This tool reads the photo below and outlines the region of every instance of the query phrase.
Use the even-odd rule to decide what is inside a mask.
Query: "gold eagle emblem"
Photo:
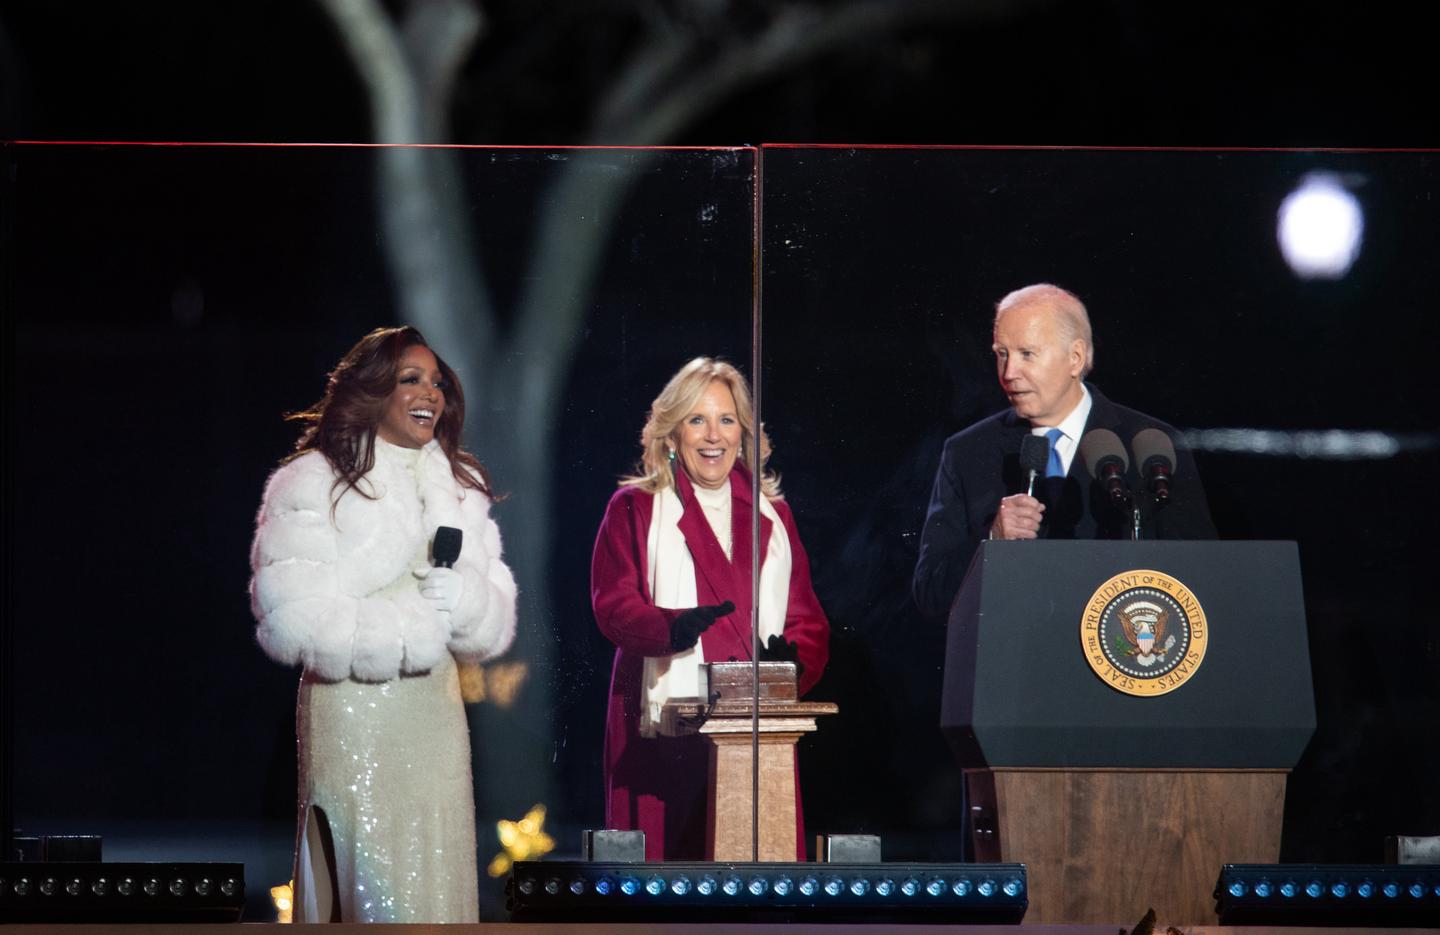
[[[1171,613],[1160,605],[1140,599],[1122,608],[1118,611],[1124,635],[1131,645],[1126,649],[1126,654],[1133,657],[1139,664],[1148,666],[1164,656],[1176,641],[1174,636],[1166,633]]]

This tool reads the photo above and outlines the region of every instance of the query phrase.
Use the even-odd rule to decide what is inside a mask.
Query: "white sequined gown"
[[[352,679],[329,683],[306,671],[301,680],[297,708],[299,759],[300,833],[297,849],[295,922],[324,922],[327,886],[323,883],[333,871],[339,922],[472,922],[479,921],[475,825],[468,726],[453,657],[446,653],[441,663],[429,672],[370,684]],[[333,867],[306,830],[310,807],[318,806],[327,820],[333,848]],[[408,572],[384,590],[416,587]],[[410,453],[391,447],[386,455],[411,458]],[[411,565],[428,563],[422,552]]]
[[[307,677],[301,682],[297,718],[302,803],[323,809],[332,835],[340,920],[376,922],[465,922],[478,920],[476,843],[468,732],[455,664],[449,658],[427,675],[402,677],[374,685],[349,680],[331,684]],[[300,863],[324,859],[301,839]],[[305,918],[303,902],[297,902],[295,922],[328,920]]]

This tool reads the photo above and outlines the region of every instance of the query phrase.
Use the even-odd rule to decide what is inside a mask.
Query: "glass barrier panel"
[[[603,742],[614,646],[596,626],[589,589],[592,546],[618,479],[634,470],[649,403],[684,362],[702,353],[750,362],[755,160],[752,149],[536,149],[415,147],[6,145],[6,251],[14,336],[9,493],[12,512],[16,820],[25,835],[101,834],[106,860],[243,860],[248,878],[247,920],[276,918],[270,888],[290,882],[297,824],[296,667],[276,664],[258,645],[248,586],[261,491],[307,425],[282,419],[317,404],[341,358],[372,328],[413,324],[464,388],[463,445],[485,465],[497,500],[491,512],[519,593],[513,646],[478,665],[465,661],[503,646],[509,577],[497,568],[487,520],[461,504],[450,474],[404,451],[431,438],[459,401],[451,386],[437,402],[424,359],[409,383],[400,369],[383,412],[356,401],[337,407],[400,445],[376,450],[371,469],[400,484],[395,516],[373,521],[362,504],[324,515],[327,484],[291,461],[301,493],[278,489],[263,518],[278,531],[255,558],[274,578],[260,597],[270,651],[339,678],[302,687],[300,714],[334,762],[319,782],[356,788],[336,797],[335,829],[347,833],[366,861],[402,846],[444,852],[443,873],[457,873],[456,837],[381,839],[398,782],[415,797],[456,795],[446,818],[463,827],[463,770],[472,770],[482,919],[505,918],[502,888],[510,859],[576,856],[582,829],[604,828]],[[431,525],[463,529],[452,584],[412,576],[433,563]],[[463,658],[438,701],[423,686],[452,668],[450,646]],[[365,716],[404,696],[387,721]],[[458,757],[469,721],[470,762]],[[360,359],[391,360],[378,346]]]
[[[1120,151],[775,146],[763,148],[763,414],[831,631],[831,657],[814,696],[839,703],[840,713],[800,749],[806,821],[812,832],[879,833],[886,859],[956,859],[963,854],[963,774],[938,727],[948,609],[982,532],[916,582],[926,518],[947,438],[1012,405],[998,379],[991,324],[1000,298],[1031,283],[1058,284],[1082,299],[1093,327],[1095,396],[1169,422],[1191,453],[1221,539],[1298,541],[1319,729],[1290,779],[1282,857],[1295,862],[1380,861],[1383,836],[1400,827],[1434,828],[1437,745],[1417,742],[1440,717],[1428,581],[1433,557],[1426,520],[1440,509],[1440,448],[1433,371],[1440,289],[1430,271],[1440,250],[1440,215],[1433,204],[1437,154],[1420,152]],[[1017,409],[1048,387],[1023,373],[1011,382]],[[1079,631],[1067,624],[1054,638],[1068,650]]]

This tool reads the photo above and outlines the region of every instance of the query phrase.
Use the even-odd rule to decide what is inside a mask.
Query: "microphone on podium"
[[[461,551],[463,536],[463,531],[459,528],[444,526],[438,526],[432,545],[432,559],[435,567],[452,568]]]
[[[1131,496],[1124,479],[1129,463],[1123,444],[1118,436],[1112,431],[1102,428],[1090,430],[1080,441],[1079,451],[1090,475],[1104,486],[1113,504],[1123,509]]]
[[[1167,503],[1170,496],[1170,481],[1174,472],[1176,458],[1174,446],[1170,438],[1162,431],[1153,427],[1144,429],[1135,435],[1131,446],[1142,477],[1148,484],[1157,504]]]
[[[1030,434],[1022,438],[1019,455],[1020,466],[1026,471],[1028,480],[1027,495],[1032,497],[1036,478],[1044,472],[1048,463],[1050,444],[1046,437]]]

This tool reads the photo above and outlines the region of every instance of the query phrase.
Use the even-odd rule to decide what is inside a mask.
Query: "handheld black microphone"
[[[1049,440],[1044,436],[1029,434],[1022,438],[1019,455],[1020,466],[1027,472],[1028,478],[1027,495],[1032,496],[1036,478],[1045,471],[1048,463],[1050,446]]]
[[[1141,430],[1132,440],[1132,450],[1139,465],[1141,476],[1148,484],[1156,502],[1160,504],[1167,503],[1170,496],[1170,481],[1174,472],[1176,458],[1174,446],[1170,438],[1162,431],[1153,427]]]
[[[1123,444],[1115,433],[1107,429],[1093,429],[1080,440],[1079,451],[1090,475],[1104,486],[1113,504],[1122,508],[1127,504],[1130,494],[1124,479],[1129,464]]]
[[[438,567],[451,568],[459,556],[462,546],[463,532],[460,528],[441,526],[437,528],[432,547],[432,558],[434,566]]]

